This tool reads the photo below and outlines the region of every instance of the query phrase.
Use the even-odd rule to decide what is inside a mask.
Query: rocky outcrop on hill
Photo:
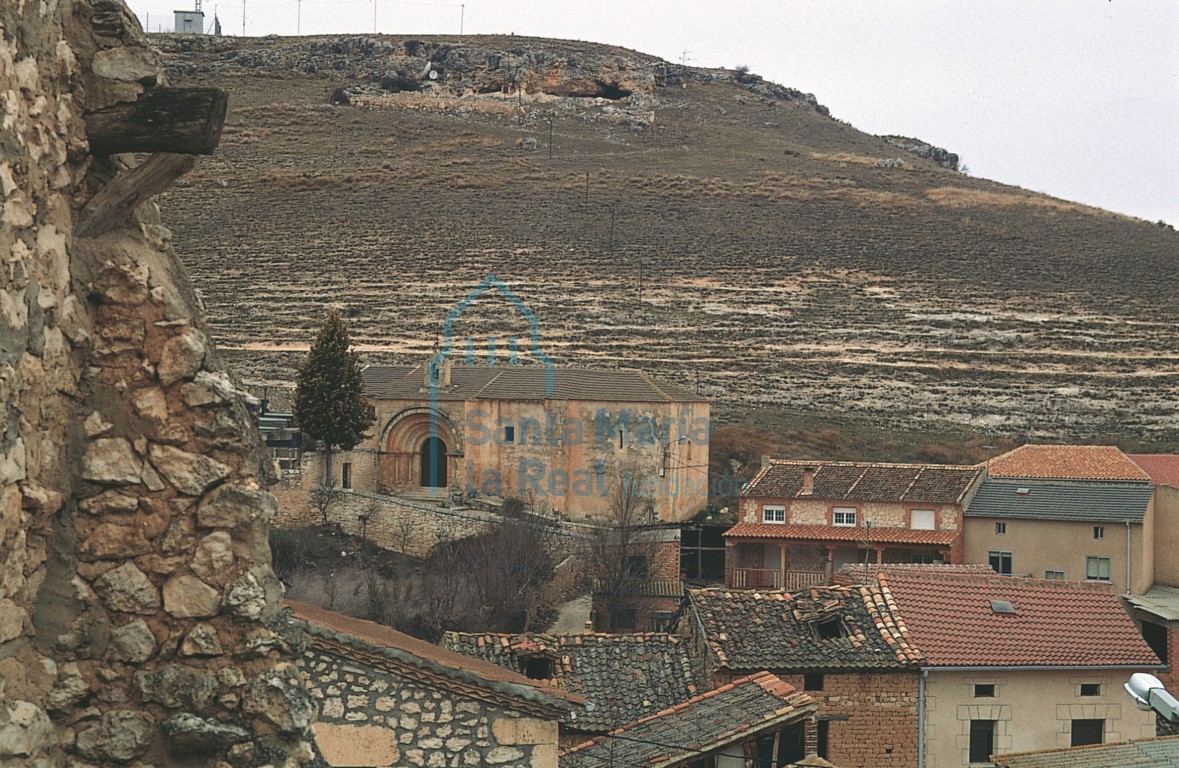
[[[356,81],[379,84],[387,91],[421,90],[458,96],[475,94],[523,92],[561,97],[622,99],[635,94],[651,95],[659,87],[677,86],[684,82],[732,82],[766,99],[801,102],[824,116],[830,113],[810,94],[775,84],[743,71],[686,67],[623,48],[579,42],[510,37],[424,38],[396,38],[373,36],[250,39],[171,34],[153,36],[153,40],[165,54],[168,70],[184,77],[219,74],[272,72],[277,75],[292,72],[338,80],[340,88],[349,89]]]
[[[881,137],[893,145],[924,158],[928,159],[944,167],[954,170],[959,170],[959,156],[942,148],[934,146],[919,139],[892,135]]]
[[[304,765],[314,758],[307,734],[315,709],[291,660],[300,646],[280,611],[280,587],[270,568],[266,529],[275,502],[266,489],[268,468],[248,412],[212,347],[186,276],[150,203],[125,222],[117,217],[86,235],[76,226],[97,194],[127,175],[130,158],[91,156],[84,119],[94,109],[132,101],[163,81],[157,58],[122,0],[63,0],[57,3],[0,3],[0,93],[7,94],[0,134],[0,252],[6,255],[0,274],[0,768],[173,764],[176,754],[195,765]]]

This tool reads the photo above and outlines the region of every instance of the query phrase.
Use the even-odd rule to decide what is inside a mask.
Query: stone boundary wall
[[[354,490],[342,491],[339,500],[333,503],[328,512],[328,523],[339,525],[347,534],[362,535],[384,549],[417,557],[425,557],[439,544],[481,534],[504,520],[503,516],[493,512],[463,507],[447,507],[409,499]],[[296,483],[284,482],[271,489],[279,502],[279,511],[271,524],[274,529],[297,529],[323,524],[320,515],[308,502],[309,493]],[[595,526],[561,520],[555,525],[557,551],[564,554],[576,547],[576,541],[588,537]],[[368,516],[362,523],[361,516]]]
[[[317,740],[326,760],[333,765],[397,765],[421,768],[475,768],[481,766],[501,766],[505,768],[557,768],[558,722],[545,720],[454,692],[429,686],[356,661],[314,649],[305,652],[298,665],[310,681],[312,696],[319,702],[321,713],[316,726]]]

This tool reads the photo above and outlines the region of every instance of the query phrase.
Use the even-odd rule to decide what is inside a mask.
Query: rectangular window
[[[988,556],[989,564],[995,572],[1004,575],[1012,575],[1012,553],[1005,551],[989,551]]]
[[[820,691],[824,690],[824,674],[820,673],[806,673],[804,676],[804,691]]]
[[[1005,535],[1007,531],[1007,522],[995,522],[995,535]]]
[[[911,529],[916,530],[935,530],[935,512],[932,510],[912,510],[910,515],[911,519]]]
[[[343,489],[352,489],[352,465],[349,461],[342,464],[342,475],[341,484]]]
[[[515,439],[515,429],[514,425],[512,426],[503,426],[504,436],[504,443],[514,443]]]
[[[1044,578],[1050,580],[1065,580],[1065,572],[1061,570],[1044,570]]]
[[[976,684],[974,687],[974,696],[980,698],[993,698],[995,695],[995,684]]]
[[[1082,746],[1103,743],[1104,719],[1073,719],[1072,723],[1071,746]]]
[[[830,720],[819,719],[816,724],[817,726],[817,742],[816,753],[818,757],[827,758],[829,750],[829,730]]]
[[[911,552],[911,562],[915,564],[932,564],[940,561],[936,553],[930,552]]]
[[[847,527],[856,527],[856,508],[852,507],[834,507],[832,521],[834,526]]]
[[[1104,526],[1093,526],[1093,538],[1099,540],[1104,538]]]
[[[1110,558],[1106,557],[1086,557],[1086,580],[1106,581],[1110,581]]]
[[[637,622],[637,611],[633,608],[616,608],[611,610],[611,625],[612,631],[627,630],[634,630]]]
[[[674,616],[674,612],[668,611],[654,611],[652,614],[652,632],[670,632],[673,622]]]
[[[969,763],[990,763],[990,755],[994,752],[995,720],[970,720],[969,750]]]
[[[774,506],[762,505],[762,523],[785,523],[785,506]]]
[[[1080,696],[1101,696],[1101,685],[1098,683],[1082,683],[1080,686]]]

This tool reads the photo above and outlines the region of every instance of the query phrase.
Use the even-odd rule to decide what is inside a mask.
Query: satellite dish
[[[438,74],[437,70],[432,69],[429,71],[428,78],[431,80],[438,80]]]

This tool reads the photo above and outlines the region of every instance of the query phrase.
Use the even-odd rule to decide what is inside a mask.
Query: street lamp
[[[1179,701],[1167,691],[1160,680],[1152,675],[1145,673],[1134,673],[1124,687],[1128,694],[1137,708],[1146,711],[1152,710],[1169,722],[1179,722]]]

